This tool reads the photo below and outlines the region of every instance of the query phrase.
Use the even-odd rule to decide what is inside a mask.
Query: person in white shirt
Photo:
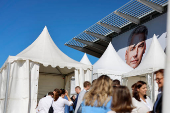
[[[88,81],[85,81],[83,85],[84,85],[84,88],[80,93],[78,97],[77,105],[76,106],[75,113],[77,113],[78,110],[83,100],[83,98],[85,94],[87,91],[88,90],[90,89],[91,85],[92,84]]]
[[[65,105],[72,106],[73,104],[73,103],[68,95],[68,91],[63,89],[58,90],[60,89],[56,90],[56,92],[54,96],[54,101],[52,105],[53,109],[54,109],[54,113],[64,113]],[[68,100],[64,99],[65,96],[67,96]]]
[[[40,113],[48,113],[49,111],[50,106],[51,107],[53,99],[54,94],[52,93],[54,92],[50,92],[49,91],[48,96],[44,97],[41,99],[40,100],[37,108],[37,112]]]
[[[147,86],[145,82],[143,81],[139,81],[135,84],[135,88],[134,88],[132,101],[134,106],[136,107],[135,110],[136,111],[138,112],[136,113],[146,113],[150,111],[152,111],[153,107],[153,104],[149,97],[146,95],[147,90]]]

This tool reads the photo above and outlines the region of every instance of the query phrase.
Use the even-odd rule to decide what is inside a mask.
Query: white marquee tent
[[[123,61],[119,56],[115,50],[113,46],[110,42],[107,48],[101,57],[93,66],[93,79],[95,79],[99,77],[100,75],[105,74],[109,76],[113,79],[117,79],[121,80],[121,75],[124,73],[126,73],[134,69],[132,68]]]
[[[85,71],[84,72],[84,81],[88,81],[92,82],[92,71],[91,70],[87,70]],[[71,82],[71,95],[75,95],[76,94],[75,89],[76,85],[75,84],[75,77],[72,77]],[[86,54],[86,52],[80,61],[82,63],[87,65],[91,65],[92,67],[92,65]]]
[[[45,27],[42,32],[39,36],[33,43],[20,53],[16,56],[9,56],[7,60],[4,64],[0,71],[0,113],[35,113],[35,109],[37,104],[37,98],[43,97],[47,92],[52,91],[56,88],[66,88],[69,92],[70,85],[70,81],[71,77],[75,75],[75,79],[76,85],[83,86],[84,78],[84,74],[87,70],[91,71],[93,66],[83,64],[72,59],[63,53],[55,44],[51,38],[48,32],[47,27]]]
[[[92,71],[88,70],[85,72],[85,81],[89,81],[92,82]],[[80,62],[84,64],[91,65],[92,67],[92,65],[86,54],[87,53],[85,53]]]
[[[92,65],[89,59],[88,58],[86,53],[85,53],[80,62],[88,65]]]
[[[150,93],[152,100],[153,102],[155,99],[155,94],[156,96],[155,90],[157,93],[157,88],[155,87],[157,87],[154,82],[153,79],[154,78],[153,73],[158,70],[161,69],[165,69],[165,62],[166,56],[157,38],[155,34],[154,35],[152,41],[152,42],[148,51],[145,57],[138,67],[131,71],[122,75],[122,78],[124,78],[124,84],[128,85],[128,82],[132,83],[129,79],[135,76],[140,78],[141,76],[146,77],[145,79],[147,82],[149,87]],[[130,84],[129,88],[131,86]]]

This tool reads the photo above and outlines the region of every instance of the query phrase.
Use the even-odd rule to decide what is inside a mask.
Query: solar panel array
[[[115,11],[128,15],[132,16],[139,19],[155,11],[155,10],[141,3],[136,0],[132,0],[130,1]],[[120,28],[122,28],[127,25],[133,23],[128,20],[117,15],[113,12],[107,16],[99,21],[99,22],[103,23]],[[99,34],[105,36],[106,36],[114,32],[116,32],[112,30],[102,26],[97,23],[96,23],[84,31],[89,31],[93,33]],[[88,41],[93,43],[99,40],[98,38],[92,36],[87,34],[83,32],[73,38],[76,38]],[[81,43],[77,41],[72,38],[71,40],[65,43],[65,45],[71,45],[79,47],[83,47],[82,48],[86,46],[86,44]],[[149,2],[155,3],[159,5],[164,6],[168,4],[168,0],[146,0]]]

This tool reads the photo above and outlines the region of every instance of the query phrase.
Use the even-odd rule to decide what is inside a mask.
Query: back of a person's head
[[[85,101],[85,105],[91,106],[103,106],[104,103],[106,105],[109,100],[111,99],[112,89],[112,80],[107,75],[103,75],[101,76],[96,80],[94,85],[93,86],[90,90],[90,91],[86,93],[84,97]],[[95,101],[97,101],[97,105],[96,105]]]
[[[54,92],[56,92],[60,89],[56,88],[55,87]]]
[[[58,97],[59,99],[60,90],[56,88],[56,89],[53,90],[57,93],[54,94],[54,101],[57,101]]]
[[[134,108],[132,104],[132,100],[129,90],[126,86],[117,86],[119,87],[114,87],[113,90],[113,95],[112,95],[113,97],[111,107],[112,110],[116,112],[131,112]]]
[[[54,96],[54,93],[52,92],[48,92],[48,95]]]
[[[86,87],[91,86],[91,83],[89,81],[85,81],[83,85],[85,89],[86,88],[88,88]]]
[[[113,80],[113,86],[120,86],[120,81],[118,79],[114,79],[116,80]]]
[[[66,93],[65,89],[60,89],[60,91],[59,96],[60,96]]]
[[[131,87],[131,88],[135,88],[136,83],[134,83]]]

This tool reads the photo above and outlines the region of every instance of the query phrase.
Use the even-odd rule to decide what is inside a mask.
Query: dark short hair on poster
[[[147,39],[148,31],[147,27],[143,25],[139,25],[141,26],[136,27],[131,33],[128,39],[127,47],[128,46],[132,45],[131,44],[131,42],[133,35],[138,34],[139,34],[143,33],[144,35],[144,40],[146,40]]]

